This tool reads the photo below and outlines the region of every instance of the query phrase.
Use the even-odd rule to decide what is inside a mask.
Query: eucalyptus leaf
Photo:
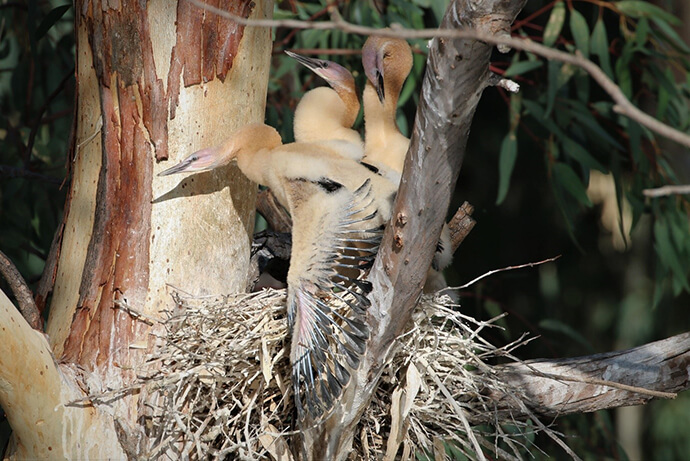
[[[587,207],[591,207],[592,204],[586,193],[586,188],[579,177],[568,164],[560,162],[555,162],[552,166],[554,180],[558,183],[571,195],[579,202]]]
[[[510,77],[516,75],[523,75],[531,71],[543,66],[543,61],[519,61],[511,64],[505,72],[503,77]]]
[[[560,34],[565,20],[566,12],[564,1],[558,1],[554,6],[552,10],[548,21],[544,29],[543,40],[543,45],[549,47],[553,46]]]
[[[690,53],[690,49],[684,41],[672,27],[664,20],[654,17],[653,16],[652,20],[655,25],[660,29],[663,34],[667,37],[669,42],[676,47],[681,51],[686,54]]]
[[[577,48],[585,57],[589,57],[589,37],[590,35],[589,28],[585,19],[580,12],[573,8],[570,11],[570,28]]]
[[[501,147],[499,157],[499,184],[496,204],[499,205],[503,202],[507,195],[510,184],[510,180],[514,167],[517,156],[517,139],[514,132],[509,132],[504,138]]]
[[[605,167],[584,148],[578,143],[567,137],[562,140],[563,151],[567,154],[566,155],[574,159],[584,167],[590,169],[594,169],[603,173],[607,173],[609,170]]]
[[[680,20],[672,14],[653,4],[646,1],[636,0],[625,0],[614,2],[614,6],[623,14],[634,18],[655,18],[660,19],[677,26],[683,24]]]
[[[610,78],[613,78],[613,72],[611,64],[609,49],[609,45],[606,27],[603,20],[599,18],[592,32],[591,43],[591,52],[598,57],[601,68]]]

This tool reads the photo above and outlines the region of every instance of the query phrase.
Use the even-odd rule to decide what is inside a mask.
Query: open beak
[[[172,167],[159,173],[158,176],[165,176],[180,173],[207,171],[215,168],[218,164],[219,149],[216,147],[203,149],[192,154],[183,161]]]

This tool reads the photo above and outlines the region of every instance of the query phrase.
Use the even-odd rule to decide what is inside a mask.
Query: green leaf
[[[558,320],[552,319],[545,319],[539,322],[539,327],[545,330],[548,330],[556,333],[560,333],[580,344],[589,352],[594,352],[594,349],[589,341],[580,333],[568,325]]]
[[[668,106],[670,102],[670,93],[665,85],[659,85],[658,94],[657,100],[658,100],[657,104],[656,119],[662,120],[665,118]]]
[[[578,143],[567,137],[562,140],[563,150],[567,155],[575,160],[584,167],[590,169],[594,169],[604,173],[608,172],[607,168],[605,167],[584,148]]]
[[[643,17],[638,21],[637,26],[635,30],[635,44],[639,47],[643,47],[647,41],[649,32],[649,21]]]
[[[574,109],[572,113],[575,118],[586,128],[591,131],[594,135],[599,137],[604,141],[610,144],[617,149],[624,152],[623,146],[615,139],[604,130],[596,119],[587,108],[586,106],[576,101],[568,101],[569,105]]]
[[[634,18],[644,18],[648,17],[653,19],[656,18],[663,20],[674,25],[681,25],[682,23],[678,18],[662,9],[661,8],[646,1],[636,0],[626,0],[624,1],[619,1],[614,3],[615,7],[623,14]]]
[[[571,167],[564,163],[560,162],[555,162],[552,167],[554,176],[554,180],[564,187],[577,201],[590,208],[592,204],[586,193],[586,188],[578,175],[573,171]]]
[[[595,25],[592,33],[591,42],[591,52],[599,58],[599,62],[602,69],[610,78],[613,78],[613,71],[611,65],[609,50],[609,44],[605,25],[603,20],[599,19]]]
[[[577,48],[585,57],[589,57],[589,28],[585,19],[581,13],[574,9],[571,9],[570,14],[570,28]]]
[[[560,137],[564,137],[565,136],[563,132],[559,126],[555,124],[553,120],[548,117],[547,116],[543,108],[539,104],[534,101],[524,99],[522,103],[526,110],[529,115],[531,115],[540,123],[551,132],[555,134]]]
[[[686,290],[690,291],[690,287],[688,284],[687,277],[684,276],[685,272],[683,267],[678,257],[677,251],[672,242],[669,234],[668,221],[661,219],[657,219],[654,226],[655,249],[662,263],[675,274],[674,280],[678,279],[682,280],[682,285]]]
[[[273,19],[279,20],[286,19],[292,19],[296,17],[297,15],[291,11],[289,10],[284,10],[276,7],[274,10],[273,15]]]
[[[566,199],[563,193],[562,185],[558,183],[552,178],[551,184],[556,202],[565,222],[567,231],[569,236],[579,251],[583,251],[574,233],[574,225],[572,217],[575,213],[574,207]]]
[[[647,172],[649,168],[649,161],[642,151],[641,146],[642,141],[641,136],[642,133],[639,125],[635,121],[629,120],[627,124],[627,128],[626,130],[629,136],[629,145],[632,152],[633,161],[637,164],[638,168],[645,172]]]
[[[562,64],[558,62],[554,61],[548,61],[548,74],[547,97],[547,103],[545,115],[546,117],[550,116],[552,110],[555,103],[556,95],[558,91],[559,87],[559,77],[561,69]]]
[[[508,68],[504,73],[504,77],[508,77],[516,75],[523,75],[535,69],[542,67],[543,63],[542,61],[520,61],[512,64]]]
[[[512,131],[507,134],[502,143],[499,158],[499,185],[496,204],[499,205],[503,202],[507,194],[510,184],[510,180],[517,156],[517,141],[515,132]]]
[[[690,49],[683,40],[673,28],[666,21],[656,18],[651,18],[654,23],[669,40],[671,44],[675,46],[679,49],[684,53],[690,53]]]
[[[71,4],[67,4],[56,7],[49,12],[48,13],[37,28],[35,34],[36,40],[42,38],[53,26],[72,6]]]
[[[560,1],[555,4],[544,30],[543,39],[543,46],[551,47],[556,41],[561,32],[564,23],[566,11],[565,6],[563,1]]]
[[[632,95],[632,75],[630,71],[630,63],[633,58],[634,52],[634,47],[632,43],[628,42],[623,47],[620,58],[616,61],[615,70],[619,86],[628,99],[630,99]]]

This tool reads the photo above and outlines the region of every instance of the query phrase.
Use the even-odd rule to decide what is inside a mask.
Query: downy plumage
[[[261,123],[240,128],[228,141],[218,146],[201,150],[159,175],[209,170],[234,161],[245,175],[253,181],[271,188],[278,200],[292,214],[293,230],[291,261],[288,273],[288,323],[292,333],[290,357],[293,369],[293,387],[299,416],[317,419],[328,411],[350,377],[350,370],[358,365],[368,337],[364,316],[370,303],[367,297],[372,285],[363,279],[374,260],[384,225],[390,218],[392,202],[396,189],[391,183],[342,155],[336,149],[316,143],[295,143],[282,145],[280,137],[274,129]]]

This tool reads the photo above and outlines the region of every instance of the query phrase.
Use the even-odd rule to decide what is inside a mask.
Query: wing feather
[[[369,332],[365,320],[366,309],[371,305],[367,296],[372,288],[371,283],[362,279],[372,265],[378,249],[383,228],[376,220],[379,214],[371,190],[370,180],[366,180],[357,190],[351,191],[343,187],[319,190],[321,182],[294,181],[287,187],[293,219],[293,246],[290,271],[288,275],[288,315],[292,333],[291,353],[293,390],[299,417],[319,418],[329,411],[351,377],[350,370],[357,367],[365,350]]]

